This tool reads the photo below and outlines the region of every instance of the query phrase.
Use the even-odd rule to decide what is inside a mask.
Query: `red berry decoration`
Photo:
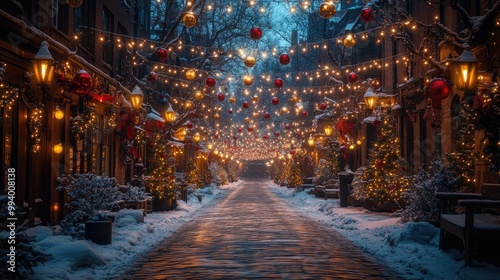
[[[374,14],[371,8],[367,7],[364,7],[361,12],[360,17],[363,22],[369,22],[373,20],[374,18]]]
[[[249,107],[249,103],[246,101],[244,101],[242,105],[243,108],[248,108]]]
[[[260,29],[261,28],[255,27],[250,30],[250,37],[255,40],[257,40],[261,38],[262,36],[262,30]]]
[[[279,58],[279,60],[280,64],[285,65],[289,64],[290,60],[290,56],[287,54],[281,54]]]
[[[428,88],[429,97],[434,101],[440,101],[444,99],[449,95],[450,91],[450,86],[448,82],[444,79],[440,78],[435,78],[429,83]]]
[[[225,97],[225,95],[221,93],[219,93],[218,96],[218,100],[220,101],[224,101]]]
[[[149,73],[147,77],[147,80],[151,83],[155,83],[157,80],[158,79],[158,75],[153,71]]]
[[[351,83],[355,83],[359,81],[359,77],[358,76],[355,72],[351,72],[348,76],[348,82]]]
[[[168,59],[168,52],[165,48],[161,48],[157,50],[156,55],[157,59],[161,61],[162,62]]]
[[[233,109],[231,108],[228,110],[229,114],[232,114],[233,113]]]
[[[80,95],[88,93],[93,84],[91,76],[86,71],[82,69],[73,77],[72,82],[72,89],[73,87],[75,93],[80,94]]]
[[[307,117],[308,115],[307,111],[303,111],[302,114],[303,117]]]
[[[324,110],[325,110],[327,106],[326,105],[325,103],[321,103],[319,106],[319,109],[323,111]]]
[[[208,87],[214,87],[216,84],[216,80],[212,77],[208,77],[205,82]]]
[[[278,131],[274,133],[276,137],[280,136],[280,131],[279,133]]]
[[[277,97],[273,97],[272,100],[272,104],[274,105],[278,105],[279,103],[279,99]]]
[[[288,129],[286,130],[290,129],[290,125],[288,124],[286,124],[285,127],[285,129]]]
[[[282,79],[278,78],[277,78],[274,83],[274,84],[276,88],[280,88],[283,87],[284,83],[284,81]]]
[[[270,118],[270,115],[267,111],[264,115],[265,118],[268,119]]]
[[[189,121],[186,123],[186,127],[190,129],[193,127],[193,123]]]

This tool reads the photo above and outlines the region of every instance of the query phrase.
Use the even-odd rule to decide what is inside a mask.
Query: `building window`
[[[117,52],[118,58],[118,62],[116,74],[120,75],[121,77],[126,78],[129,76],[127,59],[126,58],[126,51],[125,47],[120,47]],[[127,35],[126,29],[122,26],[123,25],[118,24],[118,33],[123,35]]]
[[[83,48],[92,53],[94,52],[95,36],[94,31],[90,29],[95,27],[94,17],[95,11],[95,1],[84,1],[80,7],[73,9],[73,17],[74,21],[73,32],[74,34],[79,36],[80,43]],[[93,16],[87,16],[91,14]],[[85,28],[89,26],[91,28]]]
[[[52,0],[52,25],[58,29],[66,34],[68,33],[68,5],[64,2],[56,0]]]
[[[105,7],[104,6],[102,15],[103,31],[108,34],[114,32],[114,25],[113,16],[109,10]],[[102,55],[103,61],[108,64],[112,67],[113,65],[113,59],[114,41],[112,40],[108,40],[110,41],[104,43]]]

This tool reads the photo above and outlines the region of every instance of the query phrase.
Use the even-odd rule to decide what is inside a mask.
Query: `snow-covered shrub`
[[[325,159],[320,159],[314,171],[315,175],[315,183],[318,184],[322,184],[330,179],[335,177],[335,175],[332,171],[331,164]]]
[[[35,241],[35,237],[26,235],[26,231],[28,228],[27,221],[14,229],[15,233],[15,239],[9,239],[11,233],[9,231],[7,218],[10,217],[8,210],[8,196],[0,196],[0,226],[2,230],[0,233],[0,260],[3,264],[3,268],[0,272],[0,279],[31,279],[34,273],[33,268],[35,266],[46,261],[49,256],[33,247],[32,242]],[[12,267],[9,254],[11,254],[10,247],[14,245],[8,242],[11,240],[15,240],[15,261],[12,261],[16,272],[9,271],[8,268]]]
[[[362,177],[366,169],[366,167],[360,167],[354,172],[354,176],[351,184],[352,190],[352,194],[355,199],[363,201],[364,197],[364,190],[367,183],[362,180]]]
[[[83,238],[84,234],[84,223],[88,220],[102,220],[106,219],[106,214],[101,210],[107,210],[113,202],[117,200],[119,196],[118,188],[118,184],[115,178],[95,175],[90,173],[84,174],[76,174],[73,176],[69,175],[64,178],[59,179],[60,182],[68,182],[60,188],[66,189],[70,200],[69,206],[70,214],[60,223],[63,229],[62,233],[70,235],[79,238]]]
[[[406,202],[406,206],[401,212],[402,215],[401,222],[416,221],[416,222],[425,221],[433,223],[437,223],[440,217],[439,200],[435,196],[435,192],[449,192],[456,191],[459,184],[459,178],[453,176],[453,171],[442,162],[441,158],[438,158],[432,161],[428,171],[422,170],[415,176],[412,179],[411,185],[409,189],[402,194]]]
[[[128,185],[125,193],[123,194],[122,199],[126,201],[141,201],[145,199],[146,199],[147,195],[144,187],[140,187],[131,185]]]
[[[212,181],[218,185],[223,185],[228,184],[228,175],[226,171],[222,165],[215,161],[213,161],[209,166],[210,174],[211,172]]]

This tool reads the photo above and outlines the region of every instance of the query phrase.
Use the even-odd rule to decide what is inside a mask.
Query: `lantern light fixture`
[[[54,70],[53,64],[54,60],[49,50],[49,45],[47,41],[42,41],[41,46],[37,53],[32,61],[35,76],[38,84],[42,86],[49,86],[51,83]]]
[[[168,108],[165,112],[165,118],[166,122],[171,123],[173,123],[175,120],[175,112],[172,108],[170,104]]]
[[[373,109],[376,103],[377,96],[375,92],[374,93],[371,87],[369,87],[364,95],[365,105],[367,109]]]
[[[201,137],[199,133],[197,132],[196,132],[193,137],[193,139],[195,142],[199,142]]]
[[[141,108],[143,102],[144,96],[143,92],[140,87],[136,85],[131,92],[130,98],[131,104],[133,109],[137,110]]]
[[[477,75],[478,61],[476,57],[472,52],[468,50],[464,50],[461,55],[457,58],[453,60],[455,68],[455,83],[458,89],[470,89],[474,88],[474,86],[477,80]]]
[[[308,139],[308,144],[309,146],[313,146],[314,144],[314,139],[312,138],[312,134]]]
[[[57,105],[54,111],[54,117],[58,120],[60,120],[64,118],[64,113]]]
[[[330,126],[328,125],[324,127],[324,131],[326,136],[331,136],[333,132],[333,128]]]
[[[63,149],[63,147],[62,143],[57,143],[59,144],[55,144],[53,147],[53,150],[55,154],[59,154],[62,153]]]

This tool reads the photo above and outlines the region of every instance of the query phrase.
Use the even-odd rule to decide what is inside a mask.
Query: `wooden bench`
[[[500,208],[500,184],[483,184],[481,194],[475,193],[458,193],[440,192],[436,193],[436,197],[441,200],[440,229],[440,234],[439,249],[447,249],[450,245],[450,235],[457,237],[462,241],[464,249],[465,266],[472,266],[474,253],[474,243],[478,241],[489,242],[485,244],[500,244],[500,218],[498,211]],[[447,213],[448,206],[449,201],[456,201],[458,205],[465,208],[465,214],[453,214]],[[486,209],[486,211],[481,211],[481,209]]]
[[[336,179],[330,179],[323,185],[318,185],[314,186],[314,189],[315,197],[322,197],[326,199],[329,197],[332,198],[338,198],[339,186],[339,181]]]

